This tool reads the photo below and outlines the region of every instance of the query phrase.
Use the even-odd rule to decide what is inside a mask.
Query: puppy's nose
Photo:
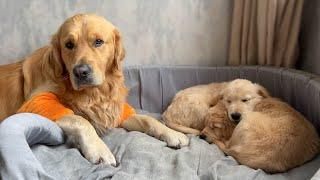
[[[241,114],[237,112],[231,114],[231,118],[236,122],[238,123],[241,119]]]
[[[202,134],[200,134],[199,138],[204,140],[208,137],[206,135]]]
[[[76,78],[81,79],[85,79],[89,76],[91,75],[92,71],[91,67],[89,65],[85,64],[78,64],[80,65],[76,65],[73,69],[73,73]]]

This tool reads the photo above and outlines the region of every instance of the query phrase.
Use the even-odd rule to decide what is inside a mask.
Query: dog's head
[[[223,103],[220,100],[215,106],[210,108],[208,112],[204,118],[205,122],[205,126],[203,130],[201,131],[200,138],[205,139],[207,142],[212,143],[216,140],[224,141],[230,139],[231,136],[236,125],[236,123],[232,121],[230,121],[227,114],[227,110]]]
[[[102,17],[94,15],[82,14],[78,14],[66,20],[61,26],[56,34],[52,38],[52,55],[49,63],[50,67],[53,71],[55,77],[61,77],[63,74],[69,78],[74,90],[81,90],[85,88],[97,86],[101,85],[109,74],[121,71],[121,62],[126,54],[122,44],[120,34],[116,28],[112,24]]]
[[[266,89],[261,86],[257,84],[255,84],[250,81],[243,79],[237,79],[232,81],[231,81],[222,92],[222,96],[221,94],[223,104],[224,104],[227,109],[229,119],[237,123],[241,121],[243,114],[247,112],[252,111],[255,106],[261,99],[265,98],[270,97],[269,94]]]

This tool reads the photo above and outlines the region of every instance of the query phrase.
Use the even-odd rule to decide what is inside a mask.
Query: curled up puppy
[[[220,100],[216,105],[210,108],[204,119],[205,119],[205,126],[203,130],[202,130],[199,138],[204,139],[208,142],[212,144],[213,140],[218,140],[224,142],[228,141],[231,137],[234,129],[235,128],[237,123],[233,122],[235,121],[230,121],[227,114],[227,111],[224,105]]]
[[[204,129],[203,134],[207,136],[207,140],[212,142],[219,146],[222,151],[228,155],[233,156],[239,163],[255,169],[261,169],[267,172],[272,173],[284,172],[288,170],[301,165],[312,159],[318,154],[320,145],[319,137],[313,125],[307,120],[302,115],[287,104],[277,99],[270,97],[267,91],[262,87],[247,80],[238,79],[229,83],[222,92],[222,103],[225,108],[225,115],[224,119],[228,119],[236,125],[230,139],[221,137],[214,135],[210,135],[210,129]],[[211,129],[220,129],[222,132],[225,126],[213,125]]]
[[[212,84],[194,86],[180,91],[176,94],[171,103],[163,114],[163,119],[166,125],[174,130],[188,134],[199,135],[205,126],[205,118],[210,108],[215,106],[219,100],[221,92],[226,85],[226,83],[210,83]]]

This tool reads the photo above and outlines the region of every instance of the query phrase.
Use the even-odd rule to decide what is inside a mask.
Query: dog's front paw
[[[160,136],[160,139],[166,142],[169,147],[180,148],[188,145],[189,143],[189,138],[184,134],[170,129]]]
[[[116,160],[114,156],[109,149],[105,143],[99,138],[99,139],[94,140],[89,142],[81,148],[83,154],[87,160],[94,164],[102,164],[116,166]]]

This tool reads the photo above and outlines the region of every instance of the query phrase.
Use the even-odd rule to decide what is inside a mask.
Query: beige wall
[[[226,60],[232,0],[85,0],[74,0],[70,1],[60,0],[30,0],[26,1],[16,0],[1,0],[0,5],[0,64],[4,64],[13,62],[18,58],[25,56],[34,50],[48,43],[50,35],[53,34],[65,18],[79,12],[93,12],[106,17],[116,25],[123,34],[127,51],[126,65],[205,65],[224,65]]]

